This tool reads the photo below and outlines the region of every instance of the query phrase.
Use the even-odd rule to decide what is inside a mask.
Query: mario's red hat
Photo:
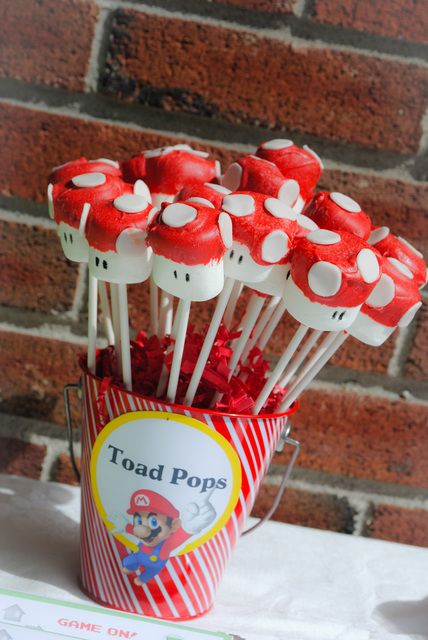
[[[147,511],[168,516],[172,518],[176,518],[179,517],[179,512],[167,499],[155,492],[148,490],[138,490],[132,494],[130,501],[130,506],[126,513],[131,515],[137,512]]]

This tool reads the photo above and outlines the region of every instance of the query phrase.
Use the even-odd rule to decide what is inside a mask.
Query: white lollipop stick
[[[192,301],[180,298],[177,310],[177,318],[176,341],[174,347],[174,351],[173,358],[167,392],[167,400],[170,402],[175,402],[175,399],[183,354],[187,328],[191,302]]]
[[[96,278],[89,273],[88,288],[88,345],[87,364],[89,371],[93,374],[95,374],[96,366],[96,347],[97,327],[98,305],[98,282]]]
[[[233,289],[228,302],[224,315],[223,322],[227,329],[231,329],[234,314],[238,300],[241,294],[243,287],[243,283],[239,281],[234,280],[234,284]]]
[[[127,285],[123,283],[117,284],[118,290],[119,313],[120,321],[121,355],[122,371],[122,376],[124,385],[127,390],[132,390],[132,376],[131,367],[130,344],[128,312],[127,291]]]
[[[172,325],[173,317],[173,296],[165,291],[162,291],[160,307],[159,322],[159,331],[158,335],[161,338],[168,334],[171,334]]]
[[[111,298],[112,314],[113,328],[115,336],[115,340],[116,362],[119,376],[122,377],[121,345],[120,324],[119,300],[118,295],[118,284],[110,284]]]
[[[115,345],[115,336],[113,328],[112,319],[109,300],[107,290],[107,284],[103,281],[99,281],[98,287],[99,289],[100,303],[103,320],[105,334],[109,345]]]
[[[292,361],[279,382],[280,387],[284,388],[292,378],[302,364],[304,360],[315,345],[322,333],[320,330],[313,330],[311,335],[303,345],[299,351],[296,356]]]
[[[172,352],[174,348],[174,344],[171,344],[166,351],[164,360],[156,392],[156,397],[161,398],[165,393],[167,387],[168,381],[168,368],[165,361],[167,355],[168,355]],[[171,337],[174,341],[176,340],[178,325],[178,314],[176,313],[173,324],[171,332]]]
[[[262,352],[280,322],[282,317],[286,310],[286,305],[283,299],[277,306],[259,339],[256,345]]]
[[[279,296],[273,296],[269,301],[255,326],[252,337],[248,342],[243,352],[242,357],[242,363],[246,364],[245,363],[252,348],[256,344],[262,333],[266,327],[272,316],[276,308],[280,302],[282,298]]]
[[[150,278],[150,335],[158,335],[159,315],[159,301],[158,288],[154,281],[152,275]]]
[[[236,286],[236,282],[230,278],[226,278],[223,289],[218,298],[215,310],[203,344],[188,387],[184,401],[184,405],[191,406],[197,391],[204,370],[222,319],[224,313],[227,305]]]
[[[279,412],[286,411],[297,398],[312,381],[319,372],[347,338],[349,334],[342,332],[332,332],[323,340],[324,350],[322,354],[317,353],[311,358],[312,366],[308,367],[304,375],[300,374],[286,394],[279,408]]]
[[[271,392],[283,373],[285,368],[294,354],[309,329],[305,325],[301,325],[297,330],[288,345],[268,379],[257,398],[252,413],[257,414],[261,411]]]

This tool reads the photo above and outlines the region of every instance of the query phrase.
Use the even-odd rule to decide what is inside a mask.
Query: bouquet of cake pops
[[[422,303],[419,288],[426,283],[427,269],[421,253],[406,240],[396,236],[386,227],[376,227],[368,214],[349,195],[315,190],[323,169],[321,160],[309,147],[300,148],[285,138],[262,143],[254,154],[240,158],[222,172],[219,162],[185,144],[144,151],[119,163],[108,159],[87,160],[83,157],[53,169],[48,190],[49,211],[56,224],[64,254],[69,260],[89,264],[87,371],[114,384],[167,402],[236,414],[280,413],[287,410],[349,336],[374,347],[382,345],[398,327],[408,326]],[[126,288],[130,283],[150,288],[150,316],[131,341]],[[264,350],[280,324],[294,320],[300,324],[292,337],[282,348],[276,364],[271,371]],[[206,303],[216,299],[211,321],[199,332],[188,322],[192,302]],[[97,349],[103,338],[108,345]]]

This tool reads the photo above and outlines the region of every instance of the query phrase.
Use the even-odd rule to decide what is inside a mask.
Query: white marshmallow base
[[[149,278],[152,269],[153,255],[150,247],[137,256],[125,256],[112,251],[102,252],[89,246],[89,268],[91,275],[100,280],[115,284],[134,284],[143,282]]]
[[[334,307],[314,302],[307,298],[295,283],[294,283],[291,274],[284,287],[284,299],[287,310],[293,317],[301,323],[313,329],[324,331],[341,331],[348,328],[355,320],[361,308],[361,305],[354,307]]]
[[[391,335],[395,331],[396,327],[389,327],[377,322],[361,311],[347,332],[353,337],[365,344],[376,347],[382,345]]]
[[[224,275],[223,260],[217,261],[213,261],[205,265],[187,265],[182,263],[178,263],[159,255],[154,255],[152,275],[156,285],[166,292],[172,295],[185,300],[200,301],[205,301],[214,298],[222,291],[224,283]]]
[[[244,283],[260,283],[266,279],[272,269],[272,265],[261,265],[255,262],[251,256],[248,248],[244,245],[237,242],[233,242],[231,247],[226,253],[224,257],[224,270],[226,276]]]
[[[57,227],[57,231],[65,257],[69,260],[75,262],[84,263],[88,263],[88,255],[89,249],[87,240],[79,233],[79,230],[61,221]]]
[[[287,274],[290,268],[290,264],[283,265],[274,265],[271,270],[266,279],[261,282],[247,283],[247,285],[256,291],[273,296],[283,296],[284,288]]]

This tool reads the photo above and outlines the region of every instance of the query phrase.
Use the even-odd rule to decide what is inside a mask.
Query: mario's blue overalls
[[[161,559],[160,552],[165,540],[163,540],[154,547],[150,548],[150,553],[143,551],[142,548],[146,545],[140,544],[139,547],[139,551],[130,554],[123,559],[123,567],[129,571],[138,573],[138,578],[140,582],[145,583],[159,573],[165,565],[169,558]],[[145,568],[140,574],[138,570],[141,566]]]

